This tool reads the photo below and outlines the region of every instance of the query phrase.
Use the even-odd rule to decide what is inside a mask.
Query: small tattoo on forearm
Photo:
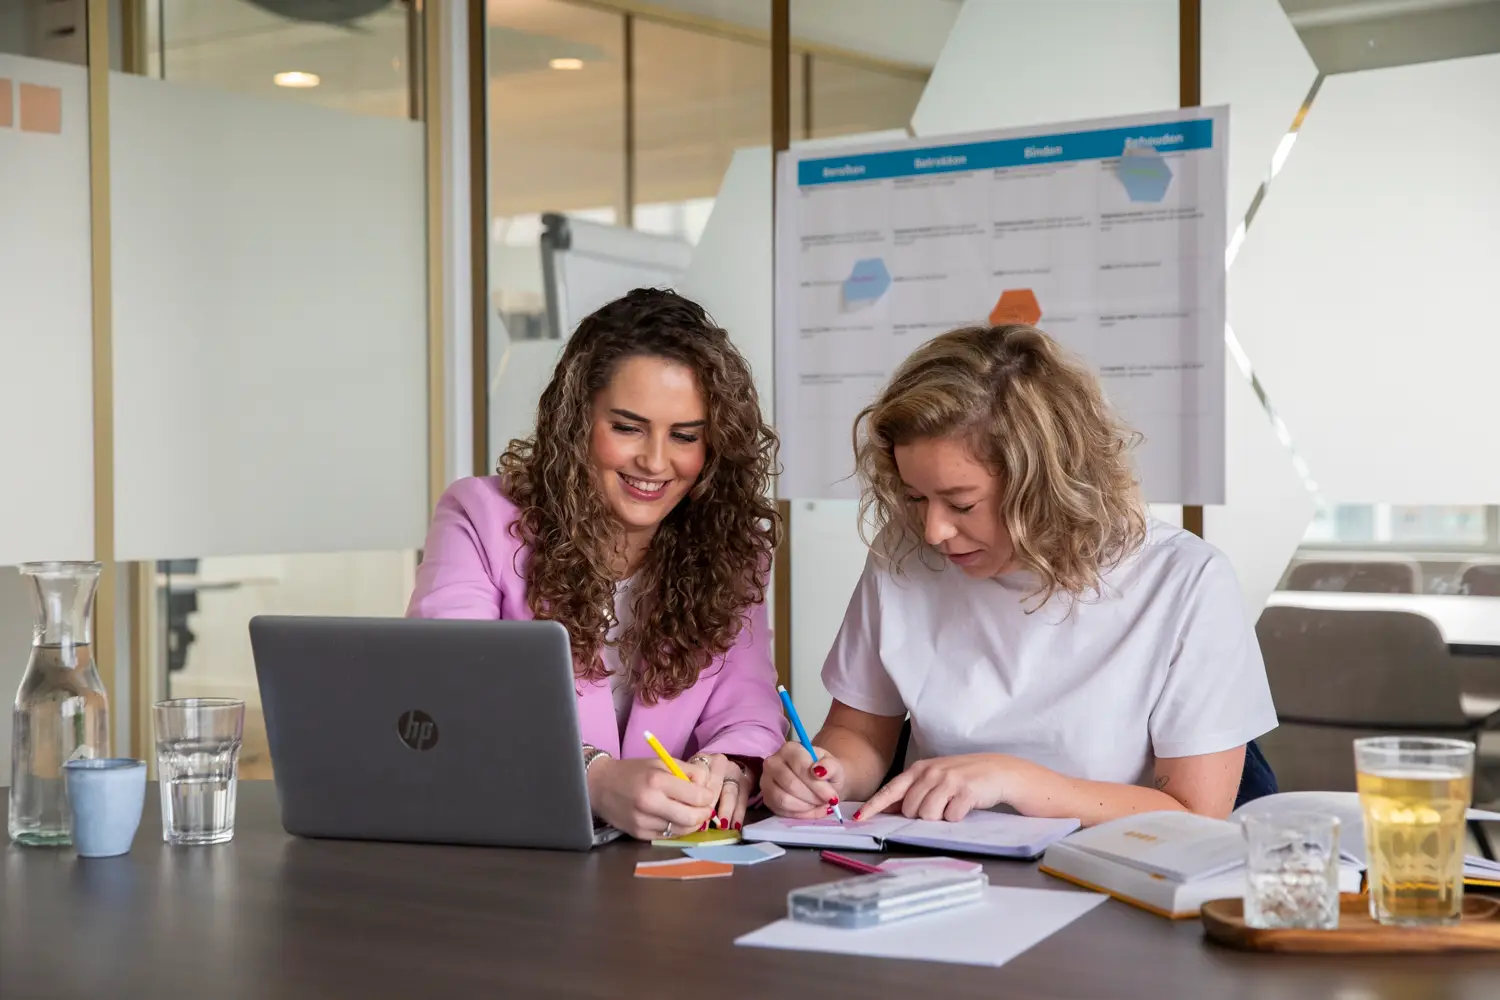
[[[1170,781],[1170,776],[1166,775],[1159,775],[1161,776],[1156,776],[1154,780],[1155,788],[1160,791],[1164,791]]]

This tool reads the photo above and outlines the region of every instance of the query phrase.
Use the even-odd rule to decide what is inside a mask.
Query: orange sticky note
[[[9,128],[13,127],[14,118],[13,113],[13,93],[12,80],[5,78],[0,78],[0,128]]]
[[[677,880],[692,880],[733,875],[734,865],[715,862],[701,861],[689,858],[681,858],[659,862],[639,862],[635,869],[635,877]]]
[[[56,134],[60,134],[62,125],[62,96],[59,88],[24,83],[20,83],[20,127],[22,131]]]

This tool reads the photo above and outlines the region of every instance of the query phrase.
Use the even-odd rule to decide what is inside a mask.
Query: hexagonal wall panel
[[[1494,375],[1500,368],[1500,338],[1488,331],[1500,252],[1494,233],[1500,205],[1494,165],[1500,161],[1500,116],[1494,108],[1500,90],[1500,54],[1331,76],[1324,82],[1283,170],[1272,185],[1229,275],[1229,317],[1322,493],[1331,501],[1433,504],[1492,502],[1500,498],[1500,462],[1494,461]]]

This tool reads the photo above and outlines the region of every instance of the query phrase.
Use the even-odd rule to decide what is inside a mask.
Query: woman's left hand
[[[1036,766],[1020,758],[1003,754],[973,754],[927,759],[918,762],[875,793],[857,813],[856,819],[870,818],[899,804],[901,814],[914,819],[959,821],[974,809],[986,809],[1015,800],[1020,784],[1035,772]]]
[[[740,764],[721,754],[698,754],[688,762],[687,774],[694,783],[702,784],[718,794],[718,801],[709,825],[713,829],[737,829],[741,828],[748,803],[753,794],[751,780]]]

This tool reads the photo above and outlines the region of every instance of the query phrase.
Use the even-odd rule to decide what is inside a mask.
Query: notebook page
[[[769,841],[783,845],[858,850],[880,850],[888,834],[907,825],[910,821],[898,815],[885,814],[857,822],[848,819],[863,803],[844,803],[846,820],[842,826],[833,816],[815,820],[803,820],[781,817],[774,817],[747,825],[740,833],[746,841]]]

